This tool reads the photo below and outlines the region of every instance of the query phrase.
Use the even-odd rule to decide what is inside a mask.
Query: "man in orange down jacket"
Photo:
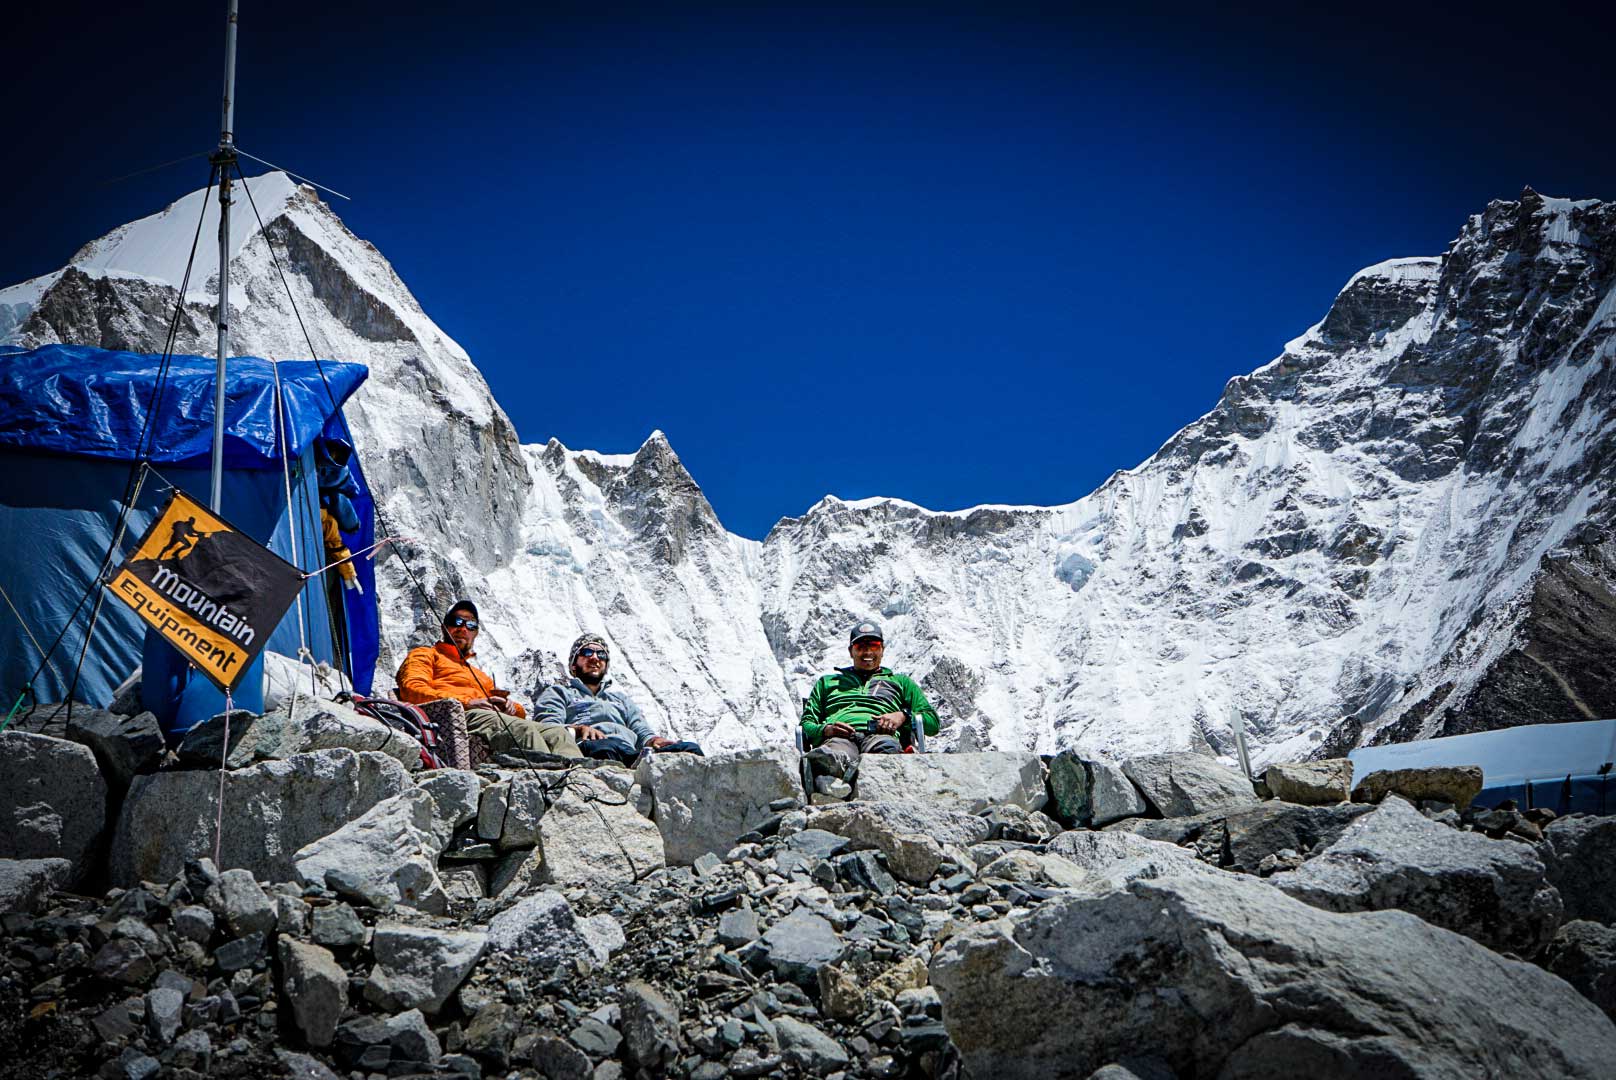
[[[410,650],[396,675],[399,694],[403,701],[419,704],[447,698],[459,699],[465,706],[468,732],[483,737],[495,753],[521,748],[571,757],[583,756],[571,731],[561,724],[530,720],[522,704],[510,698],[508,691],[496,688],[491,677],[470,663],[481,624],[474,603],[462,599],[451,606],[442,628],[444,641]]]

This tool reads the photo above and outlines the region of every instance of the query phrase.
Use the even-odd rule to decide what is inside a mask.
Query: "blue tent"
[[[151,464],[112,562],[115,567],[159,512],[172,486],[208,502],[216,362],[201,357],[173,356],[154,412],[160,356],[60,345],[0,353],[0,551],[0,583],[17,610],[0,606],[0,693],[9,709],[103,566],[145,425]],[[317,440],[350,441],[339,408],[369,374],[362,364],[286,360],[278,364],[287,443],[283,451],[275,413],[276,364],[257,358],[232,358],[227,368],[222,517],[306,572],[324,566],[317,467]],[[222,699],[201,676],[191,679],[178,653],[156,640],[154,650],[134,613],[108,595],[87,650],[83,637],[87,603],[31,689],[36,702],[65,700],[83,649],[75,699],[102,707],[145,656],[143,689],[148,707],[166,703],[165,729],[182,729],[217,710]],[[296,604],[268,640],[267,649],[295,657],[303,640],[315,657],[349,670],[360,692],[368,692],[379,643],[373,562],[355,559],[364,593],[343,591],[344,611],[334,620],[324,580],[311,577]],[[358,529],[343,534],[356,552],[374,541],[373,502],[355,456],[349,464]],[[235,696],[246,707],[263,696],[248,680]],[[283,460],[290,465],[290,506]]]
[[[1512,798],[1520,808],[1546,807],[1560,813],[1579,811],[1616,815],[1616,784],[1611,775],[1616,758],[1616,719],[1529,725],[1403,743],[1358,748],[1349,753],[1358,780],[1376,771],[1439,766],[1479,765],[1483,770],[1484,785],[1474,804],[1488,808]]]

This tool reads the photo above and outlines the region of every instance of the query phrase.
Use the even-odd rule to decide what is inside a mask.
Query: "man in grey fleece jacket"
[[[539,722],[557,722],[571,727],[585,756],[614,759],[631,765],[645,751],[703,753],[695,742],[679,742],[657,735],[645,720],[638,706],[622,692],[611,689],[606,675],[610,660],[609,649],[601,635],[587,632],[573,642],[568,661],[569,681],[544,688],[535,698],[532,717]]]

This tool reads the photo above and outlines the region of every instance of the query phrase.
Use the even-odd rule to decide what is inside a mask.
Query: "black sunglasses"
[[[457,615],[453,615],[446,619],[444,623],[444,627],[462,627],[476,632],[479,628],[479,622],[475,619]]]
[[[599,658],[605,660],[610,659],[607,650],[588,647],[579,650],[578,656],[582,658]]]

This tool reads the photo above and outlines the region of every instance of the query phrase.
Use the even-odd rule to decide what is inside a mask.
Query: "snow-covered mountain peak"
[[[1344,751],[1353,744],[1534,720],[1616,715],[1616,678],[1603,645],[1616,631],[1616,204],[1523,195],[1472,216],[1443,256],[1390,259],[1352,274],[1319,319],[1272,360],[1230,380],[1214,406],[1143,461],[1070,504],[933,510],[894,498],[824,498],[754,542],[731,535],[660,430],[632,453],[605,454],[549,443],[522,446],[467,356],[430,321],[375,248],[353,236],[313,193],[291,189],[262,236],[242,240],[234,265],[246,301],[232,316],[243,353],[305,353],[268,254],[280,254],[320,353],[372,366],[353,417],[361,454],[391,531],[416,538],[407,576],[396,558],[382,564],[383,688],[406,645],[432,635],[435,612],[459,595],[477,597],[487,622],[479,657],[504,685],[526,694],[558,674],[569,643],[582,629],[604,633],[613,649],[612,673],[659,730],[722,748],[785,742],[800,698],[816,675],[846,660],[847,628],[863,617],[883,622],[891,665],[918,677],[949,725],[937,745],[1084,750],[1109,756],[1192,746],[1232,755],[1232,718],[1241,717],[1259,762]],[[26,345],[61,340],[156,351],[176,293],[158,274],[95,276],[73,267],[0,293],[0,332]],[[107,266],[164,266],[180,212],[132,224],[90,247]],[[208,351],[212,301],[186,300],[181,348]]]
[[[215,189],[202,189],[186,195],[158,213],[125,225],[79,249],[69,264],[95,277],[110,275],[138,278],[178,288],[185,276],[187,262],[195,242],[188,297],[201,297],[210,291],[216,298],[219,263],[218,237],[220,210]],[[254,207],[267,224],[283,215],[294,200],[320,201],[312,188],[299,185],[283,172],[273,172],[247,180],[248,190],[236,185],[230,258],[236,259],[258,231]],[[245,292],[232,292],[232,305],[246,303]]]

